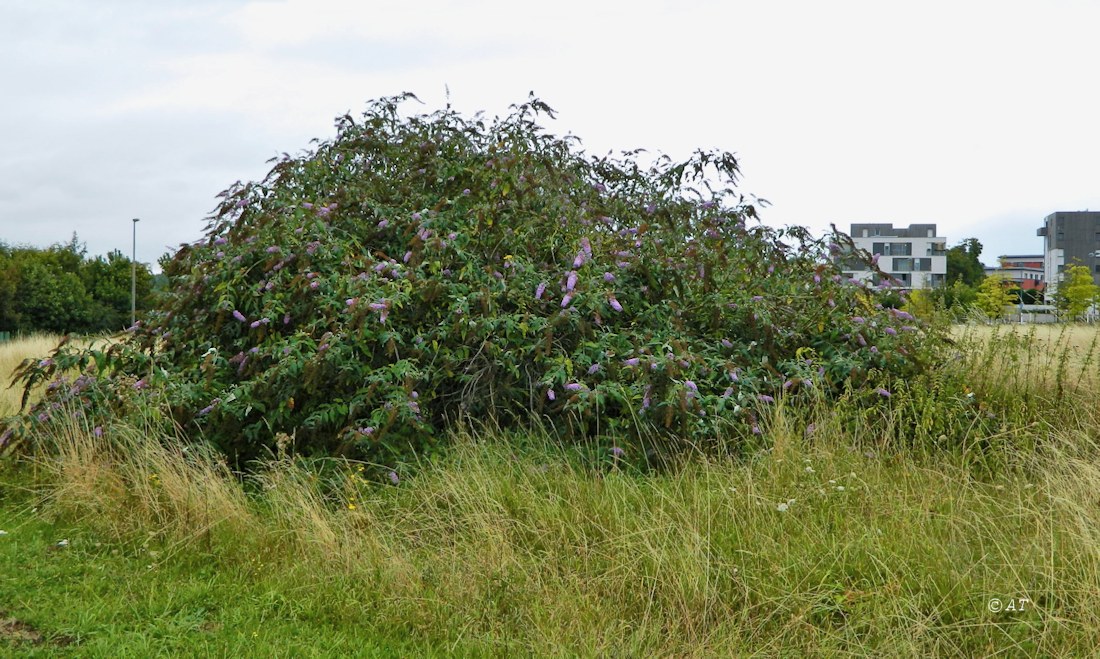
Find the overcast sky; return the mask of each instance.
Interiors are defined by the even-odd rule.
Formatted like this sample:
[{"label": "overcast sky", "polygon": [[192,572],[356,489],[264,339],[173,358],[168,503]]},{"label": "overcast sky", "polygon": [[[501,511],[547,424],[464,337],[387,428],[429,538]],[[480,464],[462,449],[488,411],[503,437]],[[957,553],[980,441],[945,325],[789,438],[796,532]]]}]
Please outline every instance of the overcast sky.
[{"label": "overcast sky", "polygon": [[138,260],[150,262],[180,243],[199,239],[217,193],[236,181],[262,178],[276,154],[306,150],[310,139],[332,137],[334,116],[363,111],[367,100],[411,90],[433,111],[443,106],[448,86],[454,108],[502,115],[532,90],[560,113],[549,130],[577,135],[592,154],[642,147],[680,158],[699,147],[734,151],[742,162],[742,189],[772,202],[762,215],[769,225],[802,224],[818,231],[855,222],[935,222],[951,244],[974,235],[986,246],[982,259],[991,264],[998,254],[1038,252],[1040,218],[1056,210],[1100,210],[1100,3],[1093,0],[966,0],[907,2],[876,0],[705,0],[413,2],[353,0],[0,0],[0,242],[43,246],[78,236],[92,254],[131,250],[131,218],[141,218],[137,233]]}]

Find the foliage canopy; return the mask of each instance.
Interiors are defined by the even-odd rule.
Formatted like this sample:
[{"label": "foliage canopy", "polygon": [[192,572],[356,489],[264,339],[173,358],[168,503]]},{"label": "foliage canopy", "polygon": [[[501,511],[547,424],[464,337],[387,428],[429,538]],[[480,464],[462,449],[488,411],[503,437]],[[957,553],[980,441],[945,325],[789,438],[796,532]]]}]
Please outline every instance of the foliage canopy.
[{"label": "foliage canopy", "polygon": [[52,359],[26,365],[21,374],[28,385],[59,380],[65,368],[88,368],[79,387],[54,385],[55,395],[33,411],[31,423],[47,423],[65,399],[120,413],[129,400],[163,396],[175,422],[199,431],[239,461],[269,449],[277,432],[293,433],[298,450],[389,458],[428,448],[459,417],[493,418],[505,426],[543,419],[575,436],[649,434],[706,442],[716,437],[759,432],[758,414],[781,397],[793,403],[844,393],[884,401],[891,378],[910,376],[932,366],[940,338],[906,313],[882,304],[894,292],[845,279],[829,255],[845,237],[817,238],[801,227],[774,229],[758,223],[755,204],[735,191],[739,165],[731,153],[699,151],[681,163],[663,156],[644,163],[640,151],[594,158],[579,150],[575,139],[550,135],[535,122],[552,110],[534,97],[502,119],[466,118],[449,109],[406,117],[398,110],[407,95],[372,102],[362,118],[338,118],[336,137],[297,157],[283,156],[262,181],[229,187],[200,241],[182,247],[165,266],[169,287],[156,312],[125,341],[104,352],[62,349]]},{"label": "foliage canopy", "polygon": [[1100,301],[1100,286],[1096,285],[1088,266],[1075,264],[1067,267],[1064,274],[1064,281],[1059,285],[1056,297],[1056,303],[1059,309],[1065,311],[1069,318],[1074,319],[1079,317]]},{"label": "foliage canopy", "polygon": [[[0,331],[21,333],[42,332],[83,334],[121,330],[130,325],[131,286],[131,260],[116,250],[104,257],[87,258],[84,247],[74,235],[69,242],[56,244],[44,249],[0,244]],[[151,302],[152,276],[145,264],[138,264],[136,275],[137,308],[143,311]]]}]

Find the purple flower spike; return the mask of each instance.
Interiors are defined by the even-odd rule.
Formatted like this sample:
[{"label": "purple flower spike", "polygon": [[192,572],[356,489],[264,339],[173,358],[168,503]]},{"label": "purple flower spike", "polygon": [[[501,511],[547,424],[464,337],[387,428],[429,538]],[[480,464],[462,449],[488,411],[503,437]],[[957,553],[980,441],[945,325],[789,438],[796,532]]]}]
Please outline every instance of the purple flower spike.
[{"label": "purple flower spike", "polygon": [[380,229],[385,229],[388,225],[388,220],[384,219],[378,222],[376,226]]},{"label": "purple flower spike", "polygon": [[96,426],[93,430],[93,435],[98,438],[102,437],[104,432],[102,427],[100,426]]},{"label": "purple flower spike", "polygon": [[861,324],[865,323],[865,319],[859,316],[855,316],[851,318],[854,323]]},{"label": "purple flower spike", "polygon": [[612,296],[609,300],[610,305],[616,312],[622,312],[623,308],[617,299]]},{"label": "purple flower spike", "polygon": [[284,325],[288,325],[291,321],[291,317],[289,313],[285,313],[283,319],[283,323]]},{"label": "purple flower spike", "polygon": [[571,271],[567,278],[566,287],[566,291],[569,292],[573,291],[577,282],[577,274],[575,271]]},{"label": "purple flower spike", "polygon": [[421,219],[421,214],[418,212],[414,212],[410,218],[414,221],[420,221]]},{"label": "purple flower spike", "polygon": [[594,374],[600,370],[601,366],[597,363],[590,366],[587,372],[590,375]]},{"label": "purple flower spike", "polygon": [[267,247],[266,252],[271,254],[278,253],[282,250],[280,247],[276,245],[272,245],[272,246]]},{"label": "purple flower spike", "polygon": [[556,395],[553,389],[548,389],[547,392],[547,397],[550,401],[554,401],[556,399]]},{"label": "purple flower spike", "polygon": [[350,307],[356,304],[356,300],[357,302],[356,298],[349,298],[347,299],[346,300],[346,306]]},{"label": "purple flower spike", "polygon": [[467,188],[463,190],[462,193],[465,196],[467,196],[471,194],[471,190],[468,188]]},{"label": "purple flower spike", "polygon": [[765,394],[761,394],[757,396],[761,402],[768,403],[774,403],[775,401],[774,397]]},{"label": "purple flower spike", "polygon": [[625,452],[622,448],[617,446],[613,446],[610,450],[612,456],[617,459],[622,457]]},{"label": "purple flower spike", "polygon": [[893,336],[897,334],[897,332],[894,328],[890,327],[886,327],[884,331],[889,335]]},{"label": "purple flower spike", "polygon": [[241,322],[247,322],[247,318],[238,310],[234,310],[232,314],[234,318]]},{"label": "purple flower spike", "polygon": [[577,253],[573,262],[573,268],[579,268],[584,265],[585,259],[585,255],[583,251]]},{"label": "purple flower spike", "polygon": [[721,340],[721,345],[726,348],[730,348],[733,347],[733,343],[727,339],[725,339],[725,338]]},{"label": "purple flower spike", "polygon": [[603,275],[604,280],[607,282],[613,282],[615,279],[615,275],[610,272],[605,272]]},{"label": "purple flower spike", "polygon": [[564,308],[568,307],[572,300],[573,296],[570,294],[566,294],[563,298],[560,307]]},{"label": "purple flower spike", "polygon": [[623,361],[624,365],[632,367],[639,365],[640,361],[639,357],[632,357]]},{"label": "purple flower spike", "polygon": [[574,382],[575,383],[567,383],[565,386],[565,390],[573,392],[579,391],[582,389],[582,385]]},{"label": "purple flower spike", "polygon": [[400,483],[400,479],[398,475],[395,471],[389,471],[388,477],[392,485],[396,486]]},{"label": "purple flower spike", "polygon": [[214,242],[215,245],[220,245],[218,246],[224,245],[228,242],[226,238],[224,237],[218,237]]},{"label": "purple flower spike", "polygon": [[534,298],[537,300],[541,299],[546,287],[546,282],[541,282],[536,289]]},{"label": "purple flower spike", "polygon": [[892,394],[887,389],[883,388],[879,388],[875,390],[877,394],[883,397],[889,398]]},{"label": "purple flower spike", "polygon": [[261,320],[257,320],[250,323],[250,328],[255,329],[262,325]]}]

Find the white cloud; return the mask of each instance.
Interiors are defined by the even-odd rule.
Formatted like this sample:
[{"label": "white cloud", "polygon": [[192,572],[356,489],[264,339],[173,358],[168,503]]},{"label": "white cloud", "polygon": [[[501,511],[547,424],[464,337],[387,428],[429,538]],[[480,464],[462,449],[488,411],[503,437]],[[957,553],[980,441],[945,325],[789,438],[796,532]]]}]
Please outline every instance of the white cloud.
[{"label": "white cloud", "polygon": [[[1084,0],[887,3],[858,0],[774,3],[686,1],[519,3],[499,0],[471,2],[370,3],[332,0],[160,3],[51,1],[0,8],[0,81],[16,101],[0,108],[0,135],[7,147],[0,161],[0,240],[47,242],[66,239],[72,228],[112,246],[130,228],[114,219],[142,215],[164,235],[147,249],[194,239],[216,192],[234,180],[262,176],[267,157],[308,147],[309,138],[331,136],[333,116],[361,109],[366,100],[409,90],[424,100],[428,110],[442,106],[447,85],[456,109],[501,114],[533,90],[561,113],[553,131],[577,133],[591,152],[642,147],[682,157],[698,146],[738,152],[745,175],[743,188],[773,201],[764,217],[773,224],[801,223],[817,229],[859,221],[934,221],[952,241],[977,234],[995,252],[1026,251],[1035,234],[1000,228],[1035,224],[1046,212],[1100,206],[1100,132],[1095,129],[1100,93],[1094,84],[1094,31],[1100,7]],[[23,217],[36,217],[40,230],[28,229]]]}]

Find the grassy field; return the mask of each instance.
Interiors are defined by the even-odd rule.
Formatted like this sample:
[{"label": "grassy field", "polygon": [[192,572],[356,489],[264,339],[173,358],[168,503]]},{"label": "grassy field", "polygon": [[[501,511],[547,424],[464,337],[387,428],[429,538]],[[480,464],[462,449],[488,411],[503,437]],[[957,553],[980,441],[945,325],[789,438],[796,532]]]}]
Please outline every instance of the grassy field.
[{"label": "grassy field", "polygon": [[[561,447],[542,435],[516,436],[481,430],[461,434],[446,459],[401,467],[392,476],[371,466],[337,460],[321,463],[274,457],[246,479],[230,472],[213,454],[137,427],[119,427],[100,438],[75,424],[54,440],[55,452],[28,463],[3,463],[0,503],[0,650],[25,656],[407,656],[411,655],[714,656],[1087,656],[1100,646],[1100,507],[1100,412],[1092,359],[1096,330],[960,329],[957,369],[974,375],[970,386],[1004,421],[993,436],[964,437],[963,447],[893,446],[872,419],[855,432],[827,409],[808,420],[779,407],[767,426],[766,447],[747,456],[694,455],[665,472],[641,472],[590,447]],[[985,455],[966,449],[981,442]]]},{"label": "grassy field", "polygon": [[19,409],[23,390],[17,386],[11,387],[11,373],[25,359],[32,356],[44,356],[50,353],[58,344],[60,337],[52,335],[38,335],[34,336],[0,343],[0,418],[16,413]]}]

